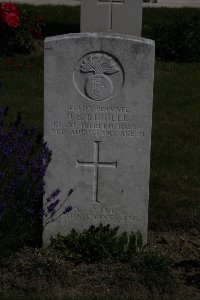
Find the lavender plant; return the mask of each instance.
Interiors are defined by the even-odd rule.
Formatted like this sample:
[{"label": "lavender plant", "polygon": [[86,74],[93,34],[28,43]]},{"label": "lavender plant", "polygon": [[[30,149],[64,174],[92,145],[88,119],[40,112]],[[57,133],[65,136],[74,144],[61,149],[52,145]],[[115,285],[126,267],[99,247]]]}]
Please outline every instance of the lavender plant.
[{"label": "lavender plant", "polygon": [[8,112],[8,108],[0,108],[0,248],[18,248],[25,245],[33,244],[38,240],[36,237],[41,236],[42,228],[62,215],[67,213],[72,209],[71,206],[65,206],[66,202],[73,191],[71,189],[61,205],[58,197],[60,193],[59,189],[53,192],[47,199],[43,208],[42,200],[44,193],[44,185],[45,187],[44,177],[52,154],[44,141],[42,136],[38,133],[35,126],[28,130],[22,120],[21,115],[18,113],[16,120],[11,123],[6,122],[6,117]]}]

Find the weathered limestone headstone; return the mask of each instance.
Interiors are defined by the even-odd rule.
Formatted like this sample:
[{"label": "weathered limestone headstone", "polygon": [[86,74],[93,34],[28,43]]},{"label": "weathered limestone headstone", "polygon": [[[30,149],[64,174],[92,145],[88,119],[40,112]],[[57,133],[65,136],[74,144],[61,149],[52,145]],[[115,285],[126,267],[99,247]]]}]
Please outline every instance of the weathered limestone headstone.
[{"label": "weathered limestone headstone", "polygon": [[81,230],[92,225],[107,224],[120,227],[120,231],[141,231],[145,242],[147,235],[148,211],[148,187],[150,167],[150,155],[152,108],[154,61],[154,41],[126,35],[99,33],[83,33],[52,37],[45,39],[45,139],[53,153],[53,158],[48,169],[46,179],[46,194],[48,195],[57,188],[61,189],[60,199],[64,202],[70,189],[74,190],[68,202],[73,207],[72,211],[47,226],[44,231],[44,243],[48,243],[50,236],[59,232],[66,235],[73,228]]},{"label": "weathered limestone headstone", "polygon": [[81,32],[107,32],[107,31],[115,33],[131,34],[137,36],[141,36],[142,22],[142,0],[82,0],[81,5]]}]

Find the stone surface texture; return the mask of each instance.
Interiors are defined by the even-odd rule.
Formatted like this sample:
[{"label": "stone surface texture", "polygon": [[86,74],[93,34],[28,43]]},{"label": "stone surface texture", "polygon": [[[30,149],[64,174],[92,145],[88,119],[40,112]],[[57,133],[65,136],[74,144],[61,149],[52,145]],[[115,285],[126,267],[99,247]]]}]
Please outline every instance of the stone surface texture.
[{"label": "stone surface texture", "polygon": [[81,0],[81,32],[108,32],[127,34],[131,34],[137,36],[141,36],[142,22],[142,0]]},{"label": "stone surface texture", "polygon": [[61,203],[67,198],[68,191],[73,188],[73,192],[67,202],[73,207],[72,211],[47,226],[44,230],[44,243],[48,244],[50,236],[57,233],[66,234],[73,228],[80,230],[87,228],[91,225],[108,224],[120,227],[120,231],[141,231],[146,242],[147,234],[150,160],[152,109],[155,46],[153,41],[126,35],[99,33],[82,33],[65,35],[47,38],[45,42],[45,110],[44,123],[45,139],[53,153],[46,177],[46,197],[59,187],[61,191],[60,197]]}]

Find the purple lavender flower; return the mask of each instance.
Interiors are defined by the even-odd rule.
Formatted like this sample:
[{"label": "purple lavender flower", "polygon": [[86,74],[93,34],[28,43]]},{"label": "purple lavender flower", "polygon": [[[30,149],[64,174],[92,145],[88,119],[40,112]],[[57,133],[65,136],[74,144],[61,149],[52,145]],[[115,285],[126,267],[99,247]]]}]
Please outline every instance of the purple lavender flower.
[{"label": "purple lavender flower", "polygon": [[26,170],[26,166],[21,163],[20,162],[17,166],[16,171],[18,175],[20,175],[24,174],[24,173]]},{"label": "purple lavender flower", "polygon": [[[52,153],[43,139],[42,135],[38,133],[34,126],[30,130],[24,125],[20,114],[18,114],[16,120],[9,124],[6,120],[8,108],[0,108],[0,226],[2,232],[6,232],[8,225],[11,229],[20,224],[27,234],[22,233],[24,242],[30,238],[30,234],[27,228],[34,228],[35,225],[43,223],[44,225],[54,221],[64,214],[68,213],[72,209],[71,205],[63,209],[68,198],[72,194],[73,189],[70,190],[65,200],[60,205],[60,200],[56,197],[61,193],[60,189],[53,191],[46,201],[43,209],[42,206],[42,201],[45,190],[45,185],[44,178],[48,165],[51,160]],[[5,224],[5,230],[1,227]],[[10,223],[12,220],[12,226]]]},{"label": "purple lavender flower", "polygon": [[51,218],[53,218],[55,216],[56,212],[56,210],[54,208],[51,212]]},{"label": "purple lavender flower", "polygon": [[59,195],[61,191],[62,190],[58,189],[56,190],[50,195],[50,199],[53,199]]},{"label": "purple lavender flower", "polygon": [[43,217],[44,217],[46,213],[44,209],[40,209],[42,210],[38,213]]},{"label": "purple lavender flower", "polygon": [[60,200],[58,198],[56,201],[52,203],[47,207],[47,211],[50,212],[52,212],[54,209],[55,211],[55,209],[58,204]]},{"label": "purple lavender flower", "polygon": [[5,193],[5,197],[7,198],[8,197],[12,197],[14,193],[15,189],[15,182],[14,181],[10,181],[6,187],[4,191]]},{"label": "purple lavender flower", "polygon": [[73,193],[73,189],[70,189],[68,193],[68,197]]},{"label": "purple lavender flower", "polygon": [[35,136],[36,132],[37,134],[37,129],[34,125],[30,130],[29,135],[30,137]]},{"label": "purple lavender flower", "polygon": [[25,203],[25,207],[21,207],[21,212],[26,211],[25,208],[32,209],[31,205],[34,203],[38,210],[38,212],[42,203],[42,199],[44,192],[44,178],[50,159],[51,153],[46,145],[43,141],[42,136],[37,133],[34,127],[29,131],[22,122],[21,114],[18,114],[16,120],[10,124],[6,123],[6,119],[8,108],[0,108],[0,183],[0,201],[6,198],[10,206],[14,202],[17,207],[22,206],[22,203]]},{"label": "purple lavender flower", "polygon": [[66,207],[63,211],[63,214],[67,214],[68,213],[72,210],[72,206],[70,206]]}]

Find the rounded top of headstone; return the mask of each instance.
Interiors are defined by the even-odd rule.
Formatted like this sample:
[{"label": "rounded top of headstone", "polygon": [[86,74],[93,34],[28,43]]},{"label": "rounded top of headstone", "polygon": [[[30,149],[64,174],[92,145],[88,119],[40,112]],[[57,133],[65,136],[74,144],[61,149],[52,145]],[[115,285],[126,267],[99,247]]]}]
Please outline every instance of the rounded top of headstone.
[{"label": "rounded top of headstone", "polygon": [[47,37],[45,40],[45,43],[52,42],[69,39],[80,39],[91,38],[102,39],[100,38],[109,39],[117,39],[135,42],[138,43],[147,44],[150,46],[155,47],[155,43],[153,40],[136,36],[129,35],[127,34],[107,33],[98,33],[86,32],[84,33],[75,33],[60,35],[51,37]]}]

